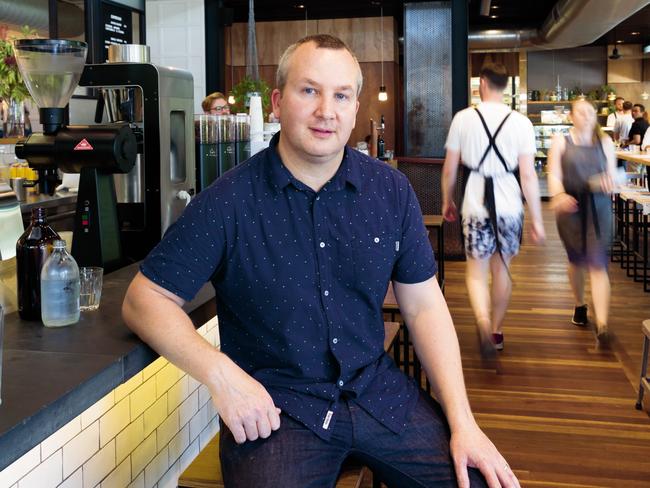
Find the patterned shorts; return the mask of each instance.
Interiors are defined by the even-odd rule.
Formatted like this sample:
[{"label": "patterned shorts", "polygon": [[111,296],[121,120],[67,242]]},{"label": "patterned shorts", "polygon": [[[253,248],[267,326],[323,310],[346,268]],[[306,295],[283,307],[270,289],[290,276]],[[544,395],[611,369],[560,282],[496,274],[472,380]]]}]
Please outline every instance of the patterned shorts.
[{"label": "patterned shorts", "polygon": [[[496,242],[492,226],[488,219],[480,219],[473,217],[463,219],[463,230],[465,249],[466,255],[475,259],[485,259],[497,252]],[[517,254],[519,250],[523,224],[523,217],[498,217],[498,228],[499,240],[502,252],[505,257],[511,257]]]}]

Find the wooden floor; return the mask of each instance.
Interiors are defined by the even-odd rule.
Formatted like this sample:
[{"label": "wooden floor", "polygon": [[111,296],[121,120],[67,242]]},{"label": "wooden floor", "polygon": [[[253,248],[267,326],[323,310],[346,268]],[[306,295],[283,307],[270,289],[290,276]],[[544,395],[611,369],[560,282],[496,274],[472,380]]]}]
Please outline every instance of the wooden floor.
[{"label": "wooden floor", "polygon": [[641,321],[650,317],[650,294],[644,293],[640,284],[634,282],[615,264],[611,264],[612,304],[610,327],[613,337],[610,348],[600,349],[591,330],[570,324],[573,302],[566,274],[566,258],[558,237],[552,214],[545,203],[544,212],[548,240],[544,247],[535,247],[525,244],[512,266],[514,285],[512,301],[505,322],[505,350],[499,354],[499,367],[492,370],[482,369],[477,348],[474,323],[466,295],[463,262],[447,262],[446,267],[446,296],[459,336],[469,398],[478,422],[506,457],[524,487],[600,487],[621,488],[650,487],[650,415],[635,409],[642,341]]}]

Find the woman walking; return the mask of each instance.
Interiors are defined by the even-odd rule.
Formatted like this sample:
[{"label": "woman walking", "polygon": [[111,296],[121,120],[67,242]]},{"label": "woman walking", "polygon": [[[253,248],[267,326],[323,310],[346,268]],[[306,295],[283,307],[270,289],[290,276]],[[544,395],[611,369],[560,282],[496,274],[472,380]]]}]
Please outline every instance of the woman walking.
[{"label": "woman walking", "polygon": [[555,135],[548,155],[549,171],[548,185],[552,197],[551,206],[555,212],[558,230],[569,259],[568,274],[575,301],[575,306],[572,322],[582,327],[588,324],[585,296],[585,275],[589,274],[596,325],[597,337],[600,343],[608,341],[608,318],[610,302],[610,286],[607,268],[607,249],[610,243],[612,213],[610,196],[616,166],[613,142],[601,130],[597,123],[596,111],[592,104],[582,99],[572,104],[571,115],[573,126],[567,135]]}]

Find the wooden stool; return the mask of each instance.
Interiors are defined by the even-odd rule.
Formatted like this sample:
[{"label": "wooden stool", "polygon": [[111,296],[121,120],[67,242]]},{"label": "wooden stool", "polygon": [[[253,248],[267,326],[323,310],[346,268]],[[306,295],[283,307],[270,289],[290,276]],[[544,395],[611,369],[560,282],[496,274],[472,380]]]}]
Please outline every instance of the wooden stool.
[{"label": "wooden stool", "polygon": [[647,375],[648,358],[650,347],[650,318],[642,322],[642,329],[644,336],[644,342],[642,356],[642,363],[641,367],[639,391],[635,409],[641,410],[644,392],[644,388],[650,390],[650,379]]},{"label": "wooden stool", "polygon": [[[219,456],[219,434],[217,434],[205,447],[179,478],[178,488],[224,488]],[[337,486],[349,488],[359,488],[365,477],[372,474],[369,469],[352,461],[346,461],[343,465],[337,482]],[[398,335],[400,324],[393,322],[384,322],[385,330],[384,349],[388,350],[392,345]],[[379,480],[373,480],[373,486],[379,486]]]}]

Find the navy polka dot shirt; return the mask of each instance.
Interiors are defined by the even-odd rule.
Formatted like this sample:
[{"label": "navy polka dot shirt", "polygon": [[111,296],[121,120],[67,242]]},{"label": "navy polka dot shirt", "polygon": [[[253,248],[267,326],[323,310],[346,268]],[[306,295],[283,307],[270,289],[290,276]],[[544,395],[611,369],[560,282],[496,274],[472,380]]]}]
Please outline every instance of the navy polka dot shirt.
[{"label": "navy polka dot shirt", "polygon": [[341,398],[349,398],[394,432],[401,432],[417,399],[417,386],[400,371],[383,349],[384,329],[381,305],[390,279],[405,283],[419,283],[434,276],[436,265],[415,194],[404,175],[385,164],[346,147],[342,164],[333,178],[317,193],[293,177],[283,164],[277,152],[278,133],[268,148],[231,170],[198,195],[140,266],[144,276],[185,300],[190,300],[208,279],[215,287],[222,351],[266,387],[278,407],[323,438],[329,439]]}]

